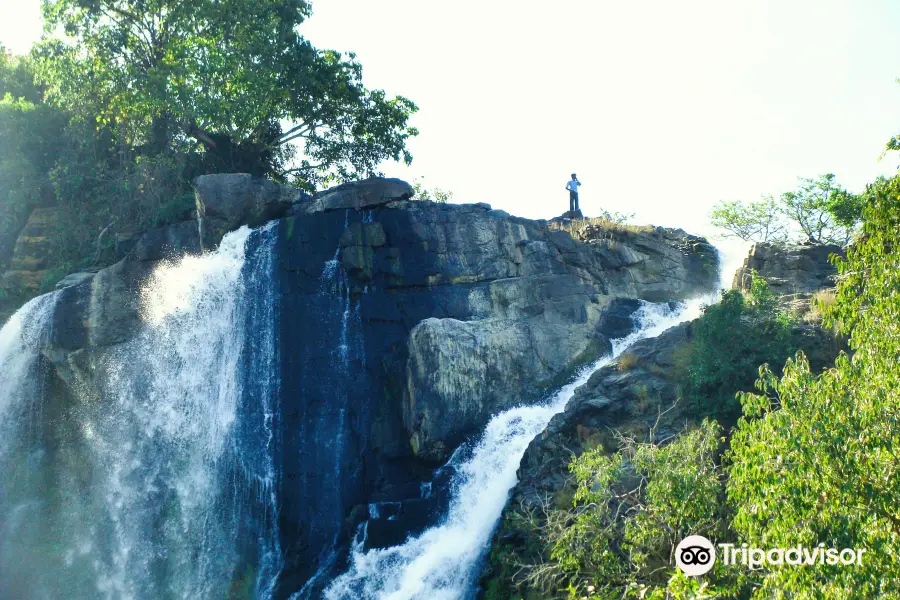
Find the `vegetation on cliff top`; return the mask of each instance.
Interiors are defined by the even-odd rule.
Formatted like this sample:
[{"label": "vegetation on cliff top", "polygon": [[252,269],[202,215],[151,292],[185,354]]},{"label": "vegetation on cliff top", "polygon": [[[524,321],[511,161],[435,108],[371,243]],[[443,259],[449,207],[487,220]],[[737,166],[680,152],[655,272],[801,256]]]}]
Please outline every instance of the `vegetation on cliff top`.
[{"label": "vegetation on cliff top", "polygon": [[[54,273],[102,266],[111,260],[116,239],[126,240],[150,228],[189,218],[193,204],[189,182],[196,175],[214,172],[247,172],[308,189],[376,174],[383,160],[412,161],[406,142],[418,133],[408,122],[417,107],[411,100],[364,87],[361,66],[354,55],[317,49],[297,31],[312,11],[305,0],[251,2],[247,0],[180,2],[169,0],[43,0],[46,34],[28,56],[12,56],[0,46],[0,270],[9,262],[17,235],[35,206],[58,208],[56,231],[50,231],[45,268]],[[0,295],[19,292],[6,288]]]}]

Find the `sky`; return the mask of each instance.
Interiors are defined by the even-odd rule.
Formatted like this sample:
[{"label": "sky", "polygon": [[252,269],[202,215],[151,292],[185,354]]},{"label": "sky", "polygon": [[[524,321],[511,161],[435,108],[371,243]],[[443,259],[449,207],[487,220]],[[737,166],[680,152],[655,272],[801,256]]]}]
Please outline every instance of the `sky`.
[{"label": "sky", "polygon": [[[384,173],[454,192],[454,202],[485,202],[515,215],[548,219],[569,209],[564,185],[574,171],[582,182],[581,206],[588,217],[603,209],[635,214],[633,222],[679,227],[693,233],[713,233],[707,215],[718,200],[753,200],[794,188],[798,178],[832,172],[854,192],[879,175],[897,172],[898,156],[878,160],[887,139],[900,129],[900,35],[900,3],[895,0],[682,0],[514,2],[505,0],[457,0],[453,3],[415,0],[313,0],[313,15],[300,29],[317,47],[355,52],[363,66],[366,85],[410,98],[420,107],[412,122],[422,133],[409,144],[415,158],[411,167],[387,162]],[[24,52],[40,35],[39,0],[0,0],[0,42],[15,51]]]}]

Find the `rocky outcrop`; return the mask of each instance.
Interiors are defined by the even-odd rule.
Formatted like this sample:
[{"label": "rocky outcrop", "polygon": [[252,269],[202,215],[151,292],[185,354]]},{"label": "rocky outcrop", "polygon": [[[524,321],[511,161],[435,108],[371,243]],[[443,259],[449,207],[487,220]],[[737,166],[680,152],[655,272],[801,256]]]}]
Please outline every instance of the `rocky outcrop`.
[{"label": "rocky outcrop", "polygon": [[33,210],[16,239],[7,271],[0,276],[0,287],[9,290],[21,291],[33,295],[40,291],[46,271],[51,237],[57,226],[57,209],[50,207],[41,207]]},{"label": "rocky outcrop", "polygon": [[[676,402],[679,395],[677,377],[682,366],[677,359],[691,338],[692,323],[686,323],[668,330],[658,337],[641,341],[631,346],[619,360],[595,372],[584,386],[578,388],[563,412],[555,416],[543,433],[532,442],[524,456],[519,473],[520,481],[514,491],[514,502],[537,503],[564,490],[568,475],[567,466],[572,457],[599,443],[608,449],[616,446],[612,431],[642,435],[655,423],[659,410],[674,406],[663,418],[657,439],[668,437],[692,419]],[[833,254],[844,255],[838,246],[790,246],[761,243],[753,246],[743,265],[734,275],[734,288],[748,292],[754,270],[767,281],[773,291],[788,305],[800,298],[807,298],[816,292],[833,287],[836,270],[828,258]],[[832,364],[840,346],[832,334],[807,323],[797,323],[793,328],[794,344],[805,351],[815,371]]]},{"label": "rocky outcrop", "polygon": [[[781,308],[802,322],[797,326],[808,330],[796,332],[811,339],[834,337],[808,328],[819,326],[821,319],[821,307],[816,295],[825,291],[824,296],[833,298],[832,290],[836,285],[837,268],[832,261],[833,257],[845,257],[844,249],[839,246],[818,244],[804,245],[757,243],[752,246],[742,265],[734,275],[732,288],[747,292],[752,282],[754,271],[765,280],[774,294],[779,297]],[[825,354],[830,355],[833,344],[829,343]]]},{"label": "rocky outcrop", "polygon": [[195,193],[197,213],[203,225],[204,245],[208,247],[216,247],[224,234],[242,225],[258,226],[272,219],[283,217],[293,205],[301,200],[302,194],[299,189],[278,184],[270,180],[244,173],[224,174],[203,175],[195,178],[192,183]]},{"label": "rocky outcrop", "polygon": [[749,254],[735,274],[732,285],[733,289],[748,291],[752,282],[752,274],[755,270],[768,284],[773,293],[785,297],[807,296],[821,290],[834,287],[837,270],[829,258],[833,255],[844,257],[844,251],[840,246],[819,244],[805,245],[793,245],[770,243],[756,243],[751,248]]},{"label": "rocky outcrop", "polygon": [[96,274],[92,272],[76,272],[66,276],[55,285],[55,289],[59,290],[70,287],[82,284],[92,279]]},{"label": "rocky outcrop", "polygon": [[[624,297],[653,301],[681,299],[712,287],[717,277],[717,253],[706,241],[679,230],[616,228],[581,242],[543,222],[516,218],[485,205],[453,205],[406,200],[411,190],[403,181],[375,179],[337,187],[303,202],[296,190],[243,175],[216,175],[195,179],[199,214],[220,233],[290,211],[292,215],[279,222],[284,242],[281,258],[288,302],[319,291],[322,265],[335,255],[348,275],[351,292],[360,298],[371,363],[382,365],[376,382],[393,404],[374,428],[373,447],[393,457],[409,452],[433,461],[443,460],[462,439],[480,429],[494,412],[542,395],[565,380],[576,368],[608,350],[610,336],[620,336],[627,321],[615,309]],[[93,351],[125,341],[140,327],[138,289],[158,261],[201,252],[196,222],[186,222],[147,233],[135,243],[125,259],[95,275],[67,280],[62,303],[68,324],[58,329],[60,349]]]},{"label": "rocky outcrop", "polygon": [[341,185],[316,194],[309,202],[298,205],[295,210],[296,214],[307,213],[305,214],[334,210],[351,209],[356,210],[371,209],[391,202],[410,199],[414,193],[412,186],[406,182],[395,178],[370,178],[361,181]]}]

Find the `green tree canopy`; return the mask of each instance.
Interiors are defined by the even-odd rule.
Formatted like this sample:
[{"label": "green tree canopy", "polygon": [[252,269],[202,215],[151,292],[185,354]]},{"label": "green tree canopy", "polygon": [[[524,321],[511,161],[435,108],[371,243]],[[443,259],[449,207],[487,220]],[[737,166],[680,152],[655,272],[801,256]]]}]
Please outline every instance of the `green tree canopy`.
[{"label": "green tree canopy", "polygon": [[16,237],[33,207],[39,204],[52,202],[53,191],[48,175],[59,155],[59,145],[55,142],[68,120],[64,113],[41,103],[41,89],[34,84],[34,74],[27,58],[11,56],[0,45],[0,268],[6,264],[12,253]]},{"label": "green tree canopy", "polygon": [[65,33],[64,37],[47,37],[35,51],[40,77],[46,82],[48,99],[61,108],[104,125],[112,125],[133,145],[154,153],[197,142],[226,169],[239,169],[282,178],[295,177],[307,183],[372,173],[384,159],[411,161],[405,142],[417,133],[407,122],[417,107],[405,97],[390,98],[381,90],[368,90],[362,83],[362,69],[354,55],[316,49],[296,31],[312,11],[305,0],[43,0],[43,13],[49,33]]},{"label": "green tree canopy", "polygon": [[755,274],[747,296],[737,290],[729,290],[724,293],[720,302],[705,307],[701,318],[695,322],[693,336],[685,380],[685,393],[700,414],[714,416],[729,424],[734,423],[741,412],[735,397],[736,390],[752,390],[760,364],[770,363],[778,367],[799,348],[792,338],[790,317],[779,309],[778,301],[764,280]]},{"label": "green tree canopy", "polygon": [[[852,195],[836,183],[834,174],[826,174],[814,179],[801,178],[801,184],[797,190],[784,193],[781,197],[782,212],[794,223],[799,226],[801,231],[810,241],[846,245],[852,236],[852,226],[859,220],[860,210]],[[842,225],[848,222],[850,226]]]},{"label": "green tree canopy", "polygon": [[799,186],[794,190],[783,193],[777,198],[765,195],[759,202],[721,201],[711,211],[711,223],[724,230],[727,236],[758,242],[781,242],[792,238],[815,242],[847,245],[860,221],[863,202],[862,196],[852,194],[838,184],[834,174],[826,174],[814,179],[801,178]]},{"label": "green tree canopy", "polygon": [[734,237],[747,241],[759,241],[764,242],[785,241],[787,237],[787,227],[782,218],[780,209],[773,196],[764,196],[761,201],[753,203],[738,201],[721,201],[713,209],[711,215],[711,221],[713,225],[725,230],[727,236]]}]

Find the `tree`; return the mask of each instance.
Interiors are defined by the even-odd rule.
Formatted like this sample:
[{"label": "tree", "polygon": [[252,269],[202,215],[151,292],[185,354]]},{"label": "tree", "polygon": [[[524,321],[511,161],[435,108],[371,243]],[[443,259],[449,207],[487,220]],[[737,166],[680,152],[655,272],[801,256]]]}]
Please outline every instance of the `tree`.
[{"label": "tree", "polygon": [[744,415],[731,442],[728,498],[735,512],[733,526],[743,540],[759,547],[825,546],[867,550],[862,564],[853,566],[829,565],[768,567],[757,597],[900,598],[900,581],[894,576],[900,556],[900,504],[900,442],[897,425],[900,420],[900,370],[896,369],[900,348],[900,246],[896,233],[900,228],[900,178],[876,187],[864,209],[862,232],[848,250],[846,260],[837,260],[840,274],[836,301],[825,317],[849,336],[853,356],[841,355],[833,368],[815,375],[803,354],[788,362],[780,379],[766,368],[760,369],[759,393],[742,395]]},{"label": "tree", "polygon": [[814,179],[801,178],[799,188],[781,194],[777,200],[771,196],[764,196],[759,202],[721,201],[711,211],[711,221],[713,225],[727,231],[726,236],[757,242],[784,242],[792,238],[817,243],[827,243],[846,245],[851,239],[859,223],[864,202],[862,196],[854,195],[837,184],[833,174],[826,174]]},{"label": "tree", "polygon": [[[0,269],[10,259],[18,235],[35,207],[53,207],[52,216],[45,224],[47,243],[42,245],[41,256],[47,269],[44,286],[55,284],[59,277],[72,270],[106,264],[111,258],[116,232],[135,233],[188,218],[195,203],[182,176],[184,166],[174,155],[139,156],[116,143],[117,132],[113,127],[87,122],[44,102],[43,89],[34,83],[33,63],[29,58],[0,53],[0,89],[6,93],[0,101]],[[26,289],[7,290],[9,296],[25,298],[42,290],[30,286]]]},{"label": "tree", "polygon": [[734,237],[747,241],[768,242],[783,241],[787,240],[787,228],[781,217],[781,213],[777,204],[772,196],[764,196],[760,202],[750,203],[739,201],[720,201],[711,213],[711,221],[714,226],[724,229],[729,237]]},{"label": "tree", "polygon": [[0,269],[11,256],[17,236],[34,206],[52,201],[53,193],[49,174],[59,154],[58,144],[53,143],[68,121],[66,114],[41,103],[41,90],[33,83],[34,75],[28,60],[8,54],[0,45]]},{"label": "tree", "polygon": [[[39,74],[46,82],[48,98],[60,107],[104,125],[113,125],[125,142],[151,155],[200,143],[212,168],[245,170],[309,184],[373,173],[381,161],[388,159],[412,161],[405,142],[418,132],[407,123],[417,107],[405,97],[389,98],[383,91],[364,88],[361,67],[354,55],[316,49],[296,31],[310,13],[310,4],[299,0],[43,0],[43,12],[49,31],[61,29],[67,38],[46,38],[36,51]],[[296,146],[299,156],[290,164]]]},{"label": "tree", "polygon": [[448,190],[444,190],[440,188],[435,188],[431,190],[425,187],[424,183],[417,179],[412,185],[414,192],[413,198],[418,200],[431,201],[442,203],[446,203],[453,199],[453,192]]},{"label": "tree", "polygon": [[854,208],[859,204],[852,195],[836,183],[834,174],[826,174],[814,179],[801,178],[799,189],[781,194],[781,210],[793,223],[797,225],[809,241],[845,245],[851,239],[854,226],[858,220],[859,212],[854,213]]},{"label": "tree", "polygon": [[[568,590],[568,598],[598,600],[653,598],[698,598],[676,572],[674,554],[678,541],[690,534],[704,535],[714,540],[726,539],[726,524],[719,504],[724,485],[719,455],[721,428],[716,422],[704,420],[697,428],[683,432],[668,443],[658,443],[652,430],[649,441],[620,437],[621,449],[610,455],[601,446],[573,458],[569,465],[576,488],[570,507],[544,507],[542,518],[527,514],[523,517],[536,529],[544,548],[536,563],[521,565],[516,580],[530,588],[536,588],[545,594],[525,594],[529,597],[560,597],[559,590]],[[732,588],[735,583],[721,567],[710,575],[717,583]]]},{"label": "tree", "polygon": [[15,56],[0,43],[0,100],[8,95],[14,98],[20,98],[34,104],[42,102],[43,92],[41,88],[35,84],[33,66],[27,57]]}]

